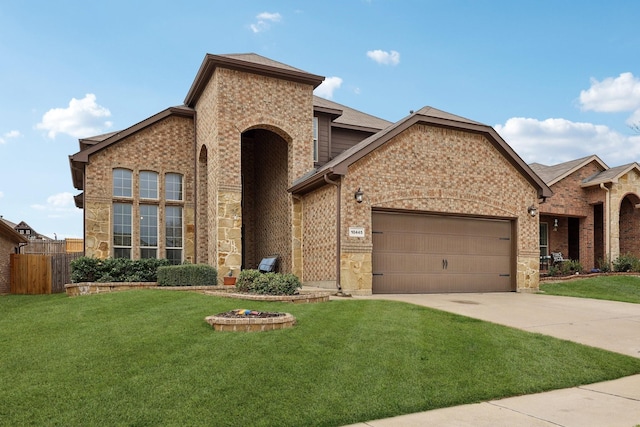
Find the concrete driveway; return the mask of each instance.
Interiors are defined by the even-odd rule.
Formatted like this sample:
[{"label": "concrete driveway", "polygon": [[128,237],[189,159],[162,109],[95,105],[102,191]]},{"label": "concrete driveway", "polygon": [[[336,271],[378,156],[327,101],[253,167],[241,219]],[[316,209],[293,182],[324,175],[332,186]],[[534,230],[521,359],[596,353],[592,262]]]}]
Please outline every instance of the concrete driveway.
[{"label": "concrete driveway", "polygon": [[520,329],[552,336],[629,355],[640,358],[640,304],[636,304],[599,300],[524,293],[490,293],[474,294],[463,293],[459,294],[418,294],[396,295],[375,295],[361,298],[383,299],[401,301],[434,308]]}]

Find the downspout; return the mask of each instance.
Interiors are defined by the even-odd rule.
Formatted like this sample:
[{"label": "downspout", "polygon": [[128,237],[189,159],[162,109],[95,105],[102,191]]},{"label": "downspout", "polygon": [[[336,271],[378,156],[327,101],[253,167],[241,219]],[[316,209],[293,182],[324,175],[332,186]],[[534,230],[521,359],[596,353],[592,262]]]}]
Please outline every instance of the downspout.
[{"label": "downspout", "polygon": [[333,181],[328,178],[328,173],[323,176],[326,183],[336,186],[337,191],[336,216],[336,286],[340,295],[342,293],[342,289],[340,283],[340,270],[341,248],[341,235],[340,231],[341,221],[341,185],[339,181]]},{"label": "downspout", "polygon": [[600,188],[606,192],[605,203],[605,253],[609,263],[611,262],[611,247],[610,224],[610,189],[607,188],[604,183],[600,183]]}]

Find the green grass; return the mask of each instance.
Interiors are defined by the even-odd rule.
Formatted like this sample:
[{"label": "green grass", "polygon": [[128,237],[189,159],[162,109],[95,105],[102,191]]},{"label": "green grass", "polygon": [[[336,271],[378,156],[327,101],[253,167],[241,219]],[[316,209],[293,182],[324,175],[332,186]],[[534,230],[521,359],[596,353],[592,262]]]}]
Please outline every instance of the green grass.
[{"label": "green grass", "polygon": [[[112,425],[143,426],[171,425],[298,426],[336,426],[437,408],[590,383],[640,373],[640,360],[630,357],[405,303],[374,300],[344,300],[318,304],[259,303],[219,298],[192,293],[144,290],[70,298],[64,295],[42,296],[7,296],[0,299],[0,425],[58,425],[71,426]],[[299,319],[295,328],[269,332],[244,333],[214,332],[203,317],[236,308],[290,312]]]},{"label": "green grass", "polygon": [[550,283],[541,283],[540,290],[547,294],[554,295],[588,298],[608,300],[635,303],[640,303],[640,277],[634,276],[620,275],[622,276],[601,276],[583,279],[575,279]]}]

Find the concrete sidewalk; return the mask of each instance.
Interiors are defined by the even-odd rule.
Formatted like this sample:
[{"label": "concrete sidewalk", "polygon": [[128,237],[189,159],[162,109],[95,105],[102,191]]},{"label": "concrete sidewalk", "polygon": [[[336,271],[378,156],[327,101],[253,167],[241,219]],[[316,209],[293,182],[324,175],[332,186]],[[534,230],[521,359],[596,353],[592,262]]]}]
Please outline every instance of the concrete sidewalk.
[{"label": "concrete sidewalk", "polygon": [[[489,293],[483,294],[387,295],[378,295],[356,298],[384,299],[409,302],[529,331],[548,335],[633,356],[640,357],[640,304],[632,304],[598,300],[517,293]],[[616,380],[536,394],[435,410],[352,425],[357,427],[420,426],[514,426],[619,427],[632,427],[640,424],[640,374]]]}]

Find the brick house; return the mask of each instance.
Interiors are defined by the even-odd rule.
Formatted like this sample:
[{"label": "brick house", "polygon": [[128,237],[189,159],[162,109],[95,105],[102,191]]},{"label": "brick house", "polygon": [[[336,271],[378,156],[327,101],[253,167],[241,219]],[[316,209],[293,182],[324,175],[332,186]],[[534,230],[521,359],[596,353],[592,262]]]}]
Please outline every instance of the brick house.
[{"label": "brick house", "polygon": [[159,257],[215,265],[221,274],[256,267],[262,257],[279,254],[278,270],[297,274],[304,283],[360,294],[402,292],[526,291],[538,288],[538,203],[551,195],[550,189],[491,127],[426,106],[394,124],[312,94],[324,78],[255,54],[223,55],[207,54],[182,105],[171,107],[123,131],[80,140],[80,151],[70,157],[73,184],[83,192],[76,197],[76,205],[84,210],[85,253],[89,256]]},{"label": "brick house", "polygon": [[598,156],[594,155],[551,166],[535,163],[530,165],[552,190],[555,195],[540,206],[540,249],[542,257],[552,252],[561,252],[565,259],[579,260],[585,270],[589,270],[600,267],[602,262],[614,261],[622,254],[630,254],[640,257],[640,213],[637,209],[640,205],[640,166],[636,163],[609,168]]},{"label": "brick house", "polygon": [[10,292],[10,255],[19,252],[19,245],[28,243],[28,240],[26,236],[19,233],[6,221],[0,218],[0,294],[6,294]]}]

